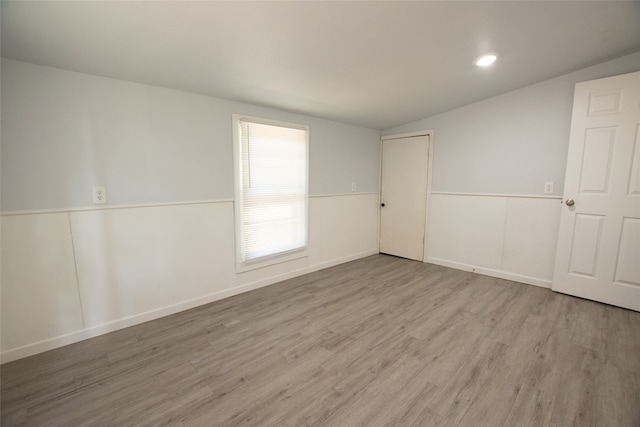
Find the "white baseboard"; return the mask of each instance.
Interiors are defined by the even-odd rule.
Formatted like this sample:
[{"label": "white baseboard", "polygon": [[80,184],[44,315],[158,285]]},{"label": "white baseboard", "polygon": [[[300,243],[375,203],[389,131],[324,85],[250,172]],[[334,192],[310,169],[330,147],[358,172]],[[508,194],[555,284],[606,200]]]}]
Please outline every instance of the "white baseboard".
[{"label": "white baseboard", "polygon": [[379,253],[377,249],[367,251],[328,261],[301,269],[235,287],[186,301],[181,302],[92,327],[4,351],[0,355],[0,363],[6,363],[101,335],[177,313],[256,289],[306,274],[348,262]]},{"label": "white baseboard", "polygon": [[481,267],[432,257],[427,257],[426,262],[438,265],[465,271],[473,272],[484,275],[508,280],[546,288],[551,288],[551,281],[549,280],[531,277],[505,271]]}]

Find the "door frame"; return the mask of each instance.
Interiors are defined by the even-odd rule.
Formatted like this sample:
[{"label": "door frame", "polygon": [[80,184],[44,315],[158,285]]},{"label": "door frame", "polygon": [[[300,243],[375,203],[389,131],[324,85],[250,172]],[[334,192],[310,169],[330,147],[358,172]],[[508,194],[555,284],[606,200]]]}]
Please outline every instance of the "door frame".
[{"label": "door frame", "polygon": [[377,214],[377,220],[378,224],[377,231],[377,243],[378,251],[380,254],[381,217],[382,185],[383,142],[387,140],[407,138],[419,136],[428,136],[428,147],[427,182],[426,189],[427,187],[425,214],[425,231],[423,239],[423,258],[422,262],[426,262],[428,255],[427,239],[429,234],[429,226],[431,199],[432,170],[433,162],[434,130],[430,129],[405,133],[384,135],[380,137],[379,150],[379,184]]}]

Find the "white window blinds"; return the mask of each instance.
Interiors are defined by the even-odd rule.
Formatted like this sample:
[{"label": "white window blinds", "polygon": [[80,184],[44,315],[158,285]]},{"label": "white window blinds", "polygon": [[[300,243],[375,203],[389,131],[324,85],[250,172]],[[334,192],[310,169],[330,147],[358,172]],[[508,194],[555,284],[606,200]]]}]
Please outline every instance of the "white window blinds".
[{"label": "white window blinds", "polygon": [[240,174],[236,172],[237,186],[240,193],[237,198],[240,224],[239,237],[239,261],[246,262],[274,255],[305,248],[307,244],[307,157],[308,141],[306,128],[285,127],[255,122],[242,117],[237,123]]}]

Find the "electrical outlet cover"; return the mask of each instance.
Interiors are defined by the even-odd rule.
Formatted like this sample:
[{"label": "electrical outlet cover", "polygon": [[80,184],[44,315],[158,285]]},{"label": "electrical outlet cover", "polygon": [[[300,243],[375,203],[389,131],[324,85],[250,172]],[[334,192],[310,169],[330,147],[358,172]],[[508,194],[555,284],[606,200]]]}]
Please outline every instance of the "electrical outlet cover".
[{"label": "electrical outlet cover", "polygon": [[92,187],[93,199],[93,204],[107,204],[106,188],[107,187]]},{"label": "electrical outlet cover", "polygon": [[554,182],[545,182],[544,190],[544,194],[554,194]]}]

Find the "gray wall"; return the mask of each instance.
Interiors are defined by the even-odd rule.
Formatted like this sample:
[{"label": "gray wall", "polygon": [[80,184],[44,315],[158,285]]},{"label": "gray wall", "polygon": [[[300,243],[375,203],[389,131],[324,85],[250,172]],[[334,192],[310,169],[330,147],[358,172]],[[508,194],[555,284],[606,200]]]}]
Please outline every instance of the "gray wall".
[{"label": "gray wall", "polygon": [[[182,202],[233,198],[231,113],[241,113],[310,125],[310,191],[312,195],[351,192],[351,182],[357,182],[358,192],[378,192],[379,133],[373,130],[195,94],[72,72],[2,59],[2,156],[1,161],[2,211],[79,208],[92,206],[91,186],[106,185],[110,205]],[[640,70],[640,52],[451,111],[384,131],[385,135],[430,129],[435,130],[432,191],[504,194],[542,194],[544,181],[555,181],[555,195],[562,195],[574,84],[577,82]]]},{"label": "gray wall", "polygon": [[357,182],[357,192],[378,192],[379,132],[373,130],[195,94],[2,59],[2,155],[1,159],[2,211],[37,210],[92,207],[91,186],[106,185],[109,205],[147,204],[225,199],[233,199],[233,181],[231,113],[239,113],[310,125],[310,194],[351,193],[351,182]]},{"label": "gray wall", "polygon": [[562,195],[569,137],[574,86],[578,82],[627,73],[640,70],[640,52],[630,55],[476,103],[448,112],[383,131],[384,136],[422,130],[434,129],[434,150],[432,191],[446,192],[537,195],[544,194],[544,181],[555,181],[555,195]]}]

